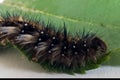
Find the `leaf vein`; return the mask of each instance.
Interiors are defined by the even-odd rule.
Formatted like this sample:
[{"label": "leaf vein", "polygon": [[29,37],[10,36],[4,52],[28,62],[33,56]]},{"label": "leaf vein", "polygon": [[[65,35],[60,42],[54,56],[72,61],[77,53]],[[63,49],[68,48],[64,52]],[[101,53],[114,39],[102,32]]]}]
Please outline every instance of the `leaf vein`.
[{"label": "leaf vein", "polygon": [[[51,13],[45,12],[41,10],[31,9],[27,7],[26,6],[21,4],[17,4],[17,3],[13,5],[13,3],[9,2],[4,2],[3,4],[7,6],[12,6],[12,7],[20,9],[24,11],[28,11],[36,13],[38,13],[49,16],[54,17],[58,19],[61,19],[73,22],[81,24],[81,23],[91,25],[97,26],[106,27],[113,29],[114,28],[119,29],[119,26],[112,25],[108,24],[105,25],[100,23],[101,24],[89,22],[76,19],[70,18],[63,16],[56,15]],[[17,6],[20,5],[21,5],[21,7]]]}]

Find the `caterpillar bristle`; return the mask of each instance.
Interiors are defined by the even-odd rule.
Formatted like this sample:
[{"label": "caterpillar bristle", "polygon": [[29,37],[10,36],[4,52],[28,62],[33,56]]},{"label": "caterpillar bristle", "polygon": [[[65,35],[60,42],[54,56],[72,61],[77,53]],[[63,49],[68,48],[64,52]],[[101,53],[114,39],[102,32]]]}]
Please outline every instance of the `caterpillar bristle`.
[{"label": "caterpillar bristle", "polygon": [[55,67],[60,67],[65,68],[71,70],[77,68],[85,67],[87,64],[90,61],[97,64],[97,60],[98,60],[103,57],[102,56],[106,55],[107,48],[106,43],[94,34],[89,33],[89,31],[86,35],[84,30],[82,34],[76,33],[76,35],[74,37],[70,36],[65,25],[65,22],[64,25],[63,30],[59,30],[57,31],[56,32],[55,27],[53,27],[50,22],[47,26],[46,26],[37,22],[25,20],[24,19],[22,16],[10,16],[10,14],[9,13],[7,18],[4,18],[0,17],[0,43],[4,45],[7,43],[6,39],[14,45],[18,47],[22,50],[25,50],[28,57],[29,56],[31,57],[29,58],[33,61],[41,64],[46,62],[52,66]]}]

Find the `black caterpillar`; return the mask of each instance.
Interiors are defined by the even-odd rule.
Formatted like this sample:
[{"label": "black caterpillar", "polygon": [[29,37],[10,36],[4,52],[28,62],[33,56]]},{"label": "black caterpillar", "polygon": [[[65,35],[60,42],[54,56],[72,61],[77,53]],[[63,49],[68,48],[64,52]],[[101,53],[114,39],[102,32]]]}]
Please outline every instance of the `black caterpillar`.
[{"label": "black caterpillar", "polygon": [[82,36],[78,37],[79,36],[73,37],[69,36],[67,32],[67,30],[65,26],[64,25],[63,30],[59,30],[57,31],[49,24],[46,26],[43,25],[33,21],[23,20],[23,18],[19,16],[10,16],[6,18],[2,17],[0,19],[0,41],[1,45],[5,45],[9,42],[16,46],[20,49],[24,51],[25,51],[26,56],[30,58],[29,59],[35,62],[42,64],[49,64],[51,67],[56,68],[61,68],[61,70],[67,69],[68,70],[73,70],[78,69],[80,70],[85,67],[90,62],[96,64],[97,64],[97,61],[105,55],[106,55],[107,47],[104,41],[102,40],[94,34],[89,34],[91,33],[85,34],[83,32]]}]

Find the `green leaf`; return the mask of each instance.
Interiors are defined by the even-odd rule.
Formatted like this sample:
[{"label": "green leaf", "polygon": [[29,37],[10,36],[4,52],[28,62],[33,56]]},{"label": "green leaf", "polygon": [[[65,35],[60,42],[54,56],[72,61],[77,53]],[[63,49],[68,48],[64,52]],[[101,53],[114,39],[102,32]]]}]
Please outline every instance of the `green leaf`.
[{"label": "green leaf", "polygon": [[110,51],[110,60],[104,64],[107,65],[115,65],[119,66],[120,64],[119,60],[120,60],[120,38],[120,18],[120,9],[119,11],[120,5],[119,6],[120,0],[5,0],[5,2],[4,3],[0,5],[0,8],[3,12],[8,11],[14,12],[19,14],[22,15],[19,10],[21,10],[26,13],[30,15],[29,18],[31,18],[31,16],[36,16],[38,20],[41,19],[47,23],[49,20],[54,23],[57,27],[56,28],[60,27],[65,21],[67,28],[68,29],[70,33],[75,33],[79,31],[82,32],[84,28],[86,31],[86,32],[90,31],[95,33],[96,31],[97,33],[97,35],[101,37],[106,43],[108,47],[108,54]]}]

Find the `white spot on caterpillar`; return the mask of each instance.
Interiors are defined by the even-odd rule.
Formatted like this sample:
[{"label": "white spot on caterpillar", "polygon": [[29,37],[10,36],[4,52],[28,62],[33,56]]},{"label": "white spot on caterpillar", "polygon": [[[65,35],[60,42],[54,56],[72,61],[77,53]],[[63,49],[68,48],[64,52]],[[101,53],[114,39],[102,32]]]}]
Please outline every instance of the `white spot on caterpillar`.
[{"label": "white spot on caterpillar", "polygon": [[55,37],[51,38],[54,39],[55,39]]},{"label": "white spot on caterpillar", "polygon": [[48,53],[51,53],[51,51],[48,51]]},{"label": "white spot on caterpillar", "polygon": [[86,43],[86,41],[83,42]]},{"label": "white spot on caterpillar", "polygon": [[0,3],[3,3],[4,1],[5,0],[0,0]]},{"label": "white spot on caterpillar", "polygon": [[41,41],[41,38],[39,38],[39,41]]},{"label": "white spot on caterpillar", "polygon": [[86,47],[86,44],[82,45],[85,47]]},{"label": "white spot on caterpillar", "polygon": [[28,24],[26,23],[23,25],[28,26]]},{"label": "white spot on caterpillar", "polygon": [[36,49],[39,47],[35,46],[35,50]]},{"label": "white spot on caterpillar", "polygon": [[79,53],[77,52],[73,53],[76,55]]},{"label": "white spot on caterpillar", "polygon": [[64,49],[66,49],[66,46],[64,46]]},{"label": "white spot on caterpillar", "polygon": [[87,49],[87,52],[89,52],[89,49]]},{"label": "white spot on caterpillar", "polygon": [[62,56],[65,56],[63,53]]},{"label": "white spot on caterpillar", "polygon": [[51,44],[51,46],[54,46],[54,44]]},{"label": "white spot on caterpillar", "polygon": [[75,44],[73,47],[74,48],[76,48]]},{"label": "white spot on caterpillar", "polygon": [[20,31],[23,33],[24,33],[24,30]]},{"label": "white spot on caterpillar", "polygon": [[42,34],[45,32],[41,31],[41,35]]}]

